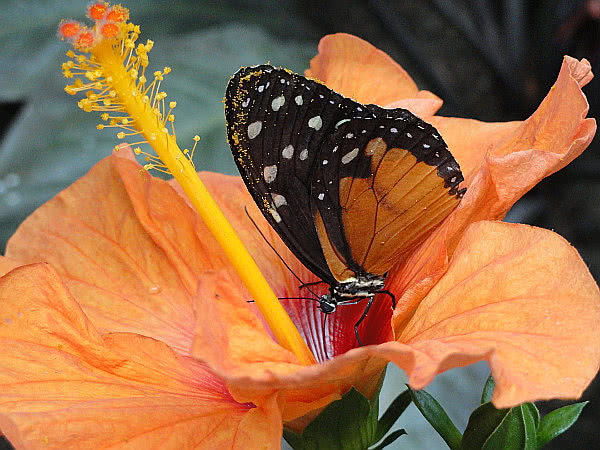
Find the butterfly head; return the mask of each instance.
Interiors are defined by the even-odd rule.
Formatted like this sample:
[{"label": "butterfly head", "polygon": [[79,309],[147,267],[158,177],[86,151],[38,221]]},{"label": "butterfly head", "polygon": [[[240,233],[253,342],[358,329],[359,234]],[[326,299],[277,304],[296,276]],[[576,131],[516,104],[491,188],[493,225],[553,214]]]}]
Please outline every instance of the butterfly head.
[{"label": "butterfly head", "polygon": [[330,314],[336,311],[337,305],[337,300],[334,294],[325,294],[319,298],[319,310],[325,314]]},{"label": "butterfly head", "polygon": [[383,289],[384,285],[385,276],[378,276],[371,274],[362,274],[332,285],[329,292],[320,297],[319,302],[319,310],[326,314],[330,314],[336,311],[337,305],[354,304],[363,299],[374,297],[375,293],[379,292]]}]

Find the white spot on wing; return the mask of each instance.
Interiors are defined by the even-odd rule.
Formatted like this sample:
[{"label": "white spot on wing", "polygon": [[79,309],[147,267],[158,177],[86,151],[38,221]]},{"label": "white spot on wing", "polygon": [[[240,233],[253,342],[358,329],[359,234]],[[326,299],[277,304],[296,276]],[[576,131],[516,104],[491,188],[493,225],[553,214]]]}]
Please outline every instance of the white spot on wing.
[{"label": "white spot on wing", "polygon": [[426,148],[430,148],[430,145],[428,144],[423,144],[423,147]]},{"label": "white spot on wing", "polygon": [[352,133],[347,133],[345,137],[349,139],[353,138],[354,136],[354,134]]},{"label": "white spot on wing", "polygon": [[325,195],[324,193],[320,193],[318,196],[319,201],[320,200],[323,200]]},{"label": "white spot on wing", "polygon": [[328,164],[328,160],[326,159],[325,158],[322,162],[323,165],[327,165]]},{"label": "white spot on wing", "polygon": [[257,87],[258,92],[262,93],[265,87],[264,85],[260,85],[259,87],[258,85],[258,89]]},{"label": "white spot on wing", "polygon": [[274,205],[277,209],[278,208],[284,205],[287,205],[287,202],[284,196],[276,193],[272,193],[271,195],[273,200]]},{"label": "white spot on wing", "polygon": [[308,149],[305,149],[301,151],[299,155],[299,159],[304,161],[305,160],[308,158]]},{"label": "white spot on wing", "polygon": [[281,217],[277,211],[273,208],[269,208],[269,211],[272,216],[277,223],[279,223],[282,221]]},{"label": "white spot on wing", "polygon": [[294,147],[290,144],[291,145],[287,145],[282,151],[282,157],[283,157],[287,159],[291,159],[293,155],[294,151]]},{"label": "white spot on wing", "polygon": [[265,166],[263,170],[263,176],[266,183],[271,183],[275,180],[277,173],[277,167],[276,165],[273,165],[269,166]]},{"label": "white spot on wing", "polygon": [[273,111],[277,111],[279,110],[281,106],[285,104],[285,98],[282,94],[274,99],[273,100],[271,104],[272,109]]},{"label": "white spot on wing", "polygon": [[354,148],[354,149],[346,154],[341,158],[341,162],[344,164],[348,164],[350,162],[357,156],[359,152],[359,148]]},{"label": "white spot on wing", "polygon": [[295,103],[300,106],[303,104],[303,99],[301,95],[299,95],[295,97]]},{"label": "white spot on wing", "polygon": [[258,136],[262,129],[262,123],[261,121],[258,121],[254,122],[249,125],[247,130],[249,139],[253,139]]},{"label": "white spot on wing", "polygon": [[250,102],[250,98],[249,97],[242,103],[242,107],[244,107],[244,108],[248,106]]},{"label": "white spot on wing", "polygon": [[319,116],[315,116],[308,120],[308,126],[318,131],[319,130],[321,129],[322,125],[322,118]]},{"label": "white spot on wing", "polygon": [[392,133],[396,133],[398,132],[397,128],[394,127],[390,129],[391,134]]},{"label": "white spot on wing", "polygon": [[350,121],[350,119],[346,118],[347,119],[343,119],[336,123],[335,128],[337,128],[343,124]]},{"label": "white spot on wing", "polygon": [[412,138],[413,137],[411,133],[406,133],[406,135],[408,138]]}]

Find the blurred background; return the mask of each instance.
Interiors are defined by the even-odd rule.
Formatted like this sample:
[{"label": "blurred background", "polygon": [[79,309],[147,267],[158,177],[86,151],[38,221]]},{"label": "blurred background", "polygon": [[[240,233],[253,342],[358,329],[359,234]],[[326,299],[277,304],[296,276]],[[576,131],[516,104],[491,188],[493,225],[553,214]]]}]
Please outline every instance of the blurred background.
[{"label": "blurred background", "polygon": [[[173,70],[164,85],[170,99],[178,101],[176,127],[180,146],[191,146],[194,133],[202,136],[195,159],[198,168],[233,174],[235,170],[225,138],[222,98],[228,78],[241,66],[268,62],[302,72],[315,54],[319,38],[328,33],[347,32],[360,36],[387,52],[411,74],[421,89],[428,89],[445,100],[439,115],[469,117],[487,121],[523,120],[533,112],[557,76],[564,54],[589,59],[596,71],[600,53],[600,0],[412,0],[328,0],[164,1],[139,0],[126,2],[134,22],[142,26],[142,39],[154,39],[150,70],[169,65]],[[88,171],[95,162],[108,155],[117,141],[111,133],[95,130],[100,117],[78,110],[75,99],[66,94],[60,68],[68,45],[56,39],[56,27],[61,18],[83,19],[87,1],[3,1],[0,17],[0,244],[1,251],[20,222],[38,206]],[[573,164],[542,182],[514,206],[507,219],[555,230],[579,250],[597,281],[600,277],[600,173],[599,138]],[[465,428],[470,411],[475,408],[489,370],[484,362],[442,375],[427,389],[441,402],[458,427]],[[600,442],[600,383],[594,382],[583,397],[591,401],[572,430],[551,443],[547,448],[597,448]],[[408,431],[392,448],[430,449],[447,448],[412,405],[397,423]],[[404,388],[404,374],[390,367],[383,392],[383,408]],[[584,88],[590,104],[590,117],[596,117],[600,108],[600,76]],[[542,414],[561,405],[561,401],[539,403]]]}]

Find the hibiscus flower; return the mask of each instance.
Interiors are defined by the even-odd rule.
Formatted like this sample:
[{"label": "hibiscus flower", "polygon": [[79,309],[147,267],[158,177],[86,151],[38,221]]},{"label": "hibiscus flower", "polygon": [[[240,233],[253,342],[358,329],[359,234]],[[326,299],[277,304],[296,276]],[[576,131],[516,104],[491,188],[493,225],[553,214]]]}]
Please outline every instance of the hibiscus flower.
[{"label": "hibiscus flower", "polygon": [[[524,193],[544,177],[565,166],[588,146],[596,130],[595,120],[586,118],[588,106],[581,89],[592,77],[589,63],[566,57],[555,85],[535,113],[524,122],[492,123],[433,116],[442,101],[429,92],[419,90],[406,72],[385,54],[356,37],[342,34],[324,37],[307,73],[360,102],[408,108],[438,128],[464,171],[467,193],[458,207],[414,253],[390,272],[386,286],[399,301],[393,314],[386,296],[378,296],[360,331],[366,345],[356,349],[353,327],[362,305],[342,307],[325,322],[314,301],[284,300],[285,308],[319,362],[308,366],[275,341],[228,260],[177,184],[142,174],[130,151],[122,149],[99,163],[85,176],[33,213],[9,241],[5,257],[0,259],[2,324],[0,429],[19,447],[125,446],[173,448],[206,447],[278,448],[282,425],[300,430],[322,407],[354,387],[370,398],[389,360],[407,372],[411,386],[420,390],[442,371],[487,359],[497,385],[492,402],[500,408],[540,399],[578,397],[596,374],[600,358],[600,293],[578,252],[557,234],[530,226],[497,222]],[[239,177],[202,172],[202,180],[240,236],[278,297],[300,297],[306,293],[247,218],[245,207],[279,255],[303,281],[316,279],[298,262],[261,217]]]}]

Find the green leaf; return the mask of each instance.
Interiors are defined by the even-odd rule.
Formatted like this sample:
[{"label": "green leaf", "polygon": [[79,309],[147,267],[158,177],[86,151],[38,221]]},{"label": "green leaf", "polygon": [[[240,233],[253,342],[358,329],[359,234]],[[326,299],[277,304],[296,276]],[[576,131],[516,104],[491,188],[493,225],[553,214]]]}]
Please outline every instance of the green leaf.
[{"label": "green leaf", "polygon": [[491,401],[492,397],[495,387],[495,383],[493,378],[491,374],[490,375],[487,379],[482,392],[481,400],[481,404],[483,404]]},{"label": "green leaf", "polygon": [[[288,443],[296,449],[308,450],[325,448],[333,450],[354,449],[361,450],[369,447],[372,437],[369,433],[369,428],[375,429],[377,425],[368,423],[370,416],[370,404],[369,400],[353,388],[339,400],[331,403],[306,427],[300,436],[300,440],[293,438]],[[289,434],[286,434],[286,441]]]},{"label": "green leaf", "polygon": [[536,431],[537,430],[540,420],[540,415],[539,411],[537,407],[534,403],[526,403],[522,405],[522,406],[527,409],[533,418],[535,427]]},{"label": "green leaf", "polygon": [[538,446],[537,441],[537,426],[539,422],[539,412],[533,403],[527,403],[519,406],[524,425],[525,439],[525,444],[524,448],[528,450],[537,450]]},{"label": "green leaf", "polygon": [[497,409],[490,403],[485,403],[479,407],[472,413],[463,437],[462,450],[478,450],[482,449],[489,450],[503,449],[510,450],[537,450],[537,440],[536,425],[539,415],[534,405],[527,404],[508,409]]},{"label": "green leaf", "polygon": [[[393,424],[399,415],[407,406],[402,407],[401,403],[406,401],[406,393],[401,394],[402,401],[395,400],[384,416],[385,424],[380,426],[377,421],[379,409],[379,396],[385,375],[385,370],[381,376],[375,392],[371,401],[353,388],[339,400],[331,403],[299,434],[289,430],[284,430],[284,438],[295,450],[332,449],[349,449],[364,450],[380,441]],[[406,431],[398,430],[386,437],[377,448],[382,448],[394,441]],[[380,434],[384,428],[384,433]]]},{"label": "green leaf", "polygon": [[462,436],[460,432],[456,427],[438,402],[433,397],[423,390],[418,391],[408,388],[413,401],[422,414],[426,419],[434,428],[452,450],[461,449],[461,444]]},{"label": "green leaf", "polygon": [[304,444],[302,437],[302,435],[288,429],[284,428],[283,431],[283,437],[288,444],[295,450],[304,450],[308,448]]},{"label": "green leaf", "polygon": [[370,450],[380,450],[386,447],[395,441],[401,436],[407,434],[405,430],[404,429],[400,429],[395,431],[391,433],[378,445],[374,447],[370,448]]},{"label": "green leaf", "polygon": [[537,432],[538,448],[541,448],[553,439],[563,433],[568,429],[576,422],[585,406],[588,402],[587,401],[566,406],[555,410],[542,417]]},{"label": "green leaf", "polygon": [[377,427],[373,442],[379,442],[391,428],[400,416],[410,404],[412,400],[409,390],[406,390],[398,395],[390,405],[377,423]]},{"label": "green leaf", "polygon": [[467,450],[481,449],[490,435],[494,433],[497,428],[507,416],[510,410],[506,409],[498,410],[489,402],[487,402],[475,409],[469,418],[467,426],[463,435],[462,444],[462,449]]}]

